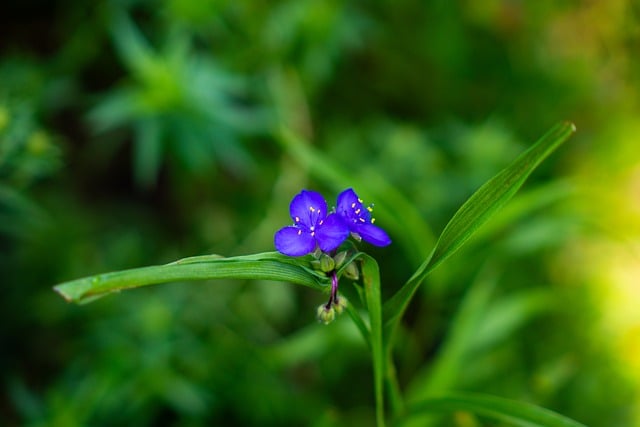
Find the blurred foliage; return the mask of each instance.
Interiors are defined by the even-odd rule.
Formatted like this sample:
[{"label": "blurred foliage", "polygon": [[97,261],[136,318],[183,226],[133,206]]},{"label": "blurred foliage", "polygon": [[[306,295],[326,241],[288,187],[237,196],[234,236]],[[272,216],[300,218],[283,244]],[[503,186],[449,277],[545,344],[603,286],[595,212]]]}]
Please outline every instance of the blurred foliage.
[{"label": "blurred foliage", "polygon": [[41,124],[36,105],[42,95],[43,77],[33,65],[27,62],[13,61],[9,60],[0,64],[0,78],[4,84],[0,88],[0,233],[9,235],[22,233],[34,222],[40,221],[43,214],[31,200],[22,192],[38,181],[56,172],[60,166],[60,149],[56,143],[56,137]]},{"label": "blurred foliage", "polygon": [[[346,2],[311,0],[284,0],[273,3],[223,0],[103,0],[94,2],[29,0],[8,5],[0,16],[0,269],[4,294],[0,302],[1,424],[39,426],[108,425],[372,425],[374,416],[370,360],[364,343],[346,317],[327,327],[313,322],[319,295],[283,285],[234,282],[166,285],[105,299],[88,307],[66,306],[50,289],[57,282],[99,272],[159,263],[201,253],[242,254],[272,249],[272,233],[288,220],[288,200],[304,186],[335,194],[340,187],[352,186],[377,205],[378,222],[392,231],[394,249],[365,248],[380,261],[384,295],[390,295],[413,271],[457,207],[479,186],[560,118],[574,120],[580,132],[530,180],[521,194],[466,247],[434,272],[407,314],[395,354],[400,382],[414,399],[444,390],[480,391],[539,404],[591,425],[624,426],[640,423],[640,361],[637,281],[640,255],[639,167],[640,7],[631,0],[581,2],[445,1]],[[430,421],[438,425],[488,425],[463,413]],[[283,127],[300,135],[299,148],[280,140]]]},{"label": "blurred foliage", "polygon": [[189,40],[183,32],[171,32],[166,49],[157,55],[127,18],[121,16],[115,20],[113,35],[119,55],[135,81],[119,89],[112,90],[101,103],[97,105],[91,115],[95,127],[100,130],[108,130],[127,124],[134,127],[135,146],[133,161],[137,180],[140,184],[149,185],[155,181],[164,157],[177,159],[188,170],[200,170],[214,166],[211,160],[216,158],[232,172],[247,173],[251,163],[249,155],[239,144],[239,138],[248,133],[256,132],[264,120],[246,104],[250,101],[242,77],[226,73],[209,57],[189,52]]}]

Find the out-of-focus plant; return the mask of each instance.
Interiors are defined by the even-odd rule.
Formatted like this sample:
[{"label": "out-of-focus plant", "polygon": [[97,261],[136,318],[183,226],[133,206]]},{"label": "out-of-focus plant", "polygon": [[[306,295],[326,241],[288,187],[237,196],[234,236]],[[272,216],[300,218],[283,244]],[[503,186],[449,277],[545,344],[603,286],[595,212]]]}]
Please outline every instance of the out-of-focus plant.
[{"label": "out-of-focus plant", "polygon": [[[335,194],[352,185],[366,201],[375,201],[376,218],[394,240],[393,247],[367,250],[381,262],[382,299],[389,299],[430,254],[440,230],[472,191],[516,156],[544,125],[564,115],[579,123],[581,137],[544,163],[529,184],[419,287],[395,334],[393,358],[406,403],[453,390],[491,394],[534,403],[594,425],[631,426],[638,396],[634,259],[635,176],[622,162],[637,157],[638,15],[634,1],[582,2],[381,2],[375,3],[304,0],[265,2],[226,0],[101,0],[64,2],[12,3],[0,15],[0,61],[23,64],[1,75],[0,91],[24,94],[2,103],[13,120],[26,105],[35,132],[42,131],[54,145],[64,141],[64,169],[55,155],[47,168],[42,163],[5,182],[13,194],[0,207],[0,267],[3,289],[0,351],[0,424],[42,426],[125,424],[254,425],[374,425],[367,347],[354,323],[343,317],[327,327],[309,323],[318,300],[314,290],[259,281],[226,280],[200,286],[165,285],[103,300],[89,309],[62,305],[47,284],[102,271],[147,265],[197,253],[245,254],[265,251],[286,214],[288,198],[304,186]],[[223,95],[213,104],[260,111],[273,105],[261,97],[264,86],[289,110],[283,121],[291,132],[244,132],[253,121],[227,126],[209,110],[204,115],[231,134],[249,160],[250,179],[237,179],[235,166],[206,145],[216,137],[194,137],[194,115],[174,106],[194,103],[189,95],[162,110],[154,100],[190,90],[193,67],[175,65],[181,61],[223,75],[210,91]],[[123,92],[146,108],[133,113],[123,104],[123,118],[100,132],[99,122],[84,120]],[[146,77],[123,54],[129,29],[140,39],[153,74],[177,77]],[[160,165],[147,173],[135,165],[144,132],[158,134],[160,155],[139,161]],[[462,409],[447,417],[413,422],[464,426],[483,423]],[[138,185],[162,184],[141,193],[121,165],[133,165]],[[192,164],[182,153],[193,139],[202,158]],[[351,286],[340,287],[356,308],[360,299]],[[34,165],[34,156],[19,156],[21,165]],[[153,122],[158,131],[140,131],[143,123]],[[444,409],[449,403],[434,401],[428,410]],[[209,103],[189,110],[207,110]]]},{"label": "out-of-focus plant", "polygon": [[227,71],[209,55],[204,55],[195,49],[189,35],[178,29],[169,32],[162,50],[154,50],[135,25],[124,14],[114,21],[112,34],[118,54],[128,72],[128,78],[101,101],[93,110],[90,117],[96,129],[101,132],[126,127],[132,128],[134,141],[133,166],[137,183],[143,186],[153,185],[162,166],[175,160],[178,166],[193,172],[201,171],[220,165],[236,175],[246,175],[252,171],[254,161],[243,145],[243,136],[264,132],[268,123],[266,113],[254,105],[256,94],[251,92],[247,78]]},{"label": "out-of-focus plant", "polygon": [[581,290],[588,298],[599,302],[590,312],[573,314],[592,319],[594,333],[588,334],[591,370],[602,378],[627,378],[629,385],[620,384],[611,389],[611,401],[594,403],[587,408],[580,408],[579,402],[572,402],[578,412],[583,413],[585,417],[591,417],[607,408],[615,407],[617,401],[631,413],[629,425],[640,424],[640,408],[625,396],[632,384],[637,384],[640,375],[640,352],[638,336],[640,332],[640,313],[637,309],[640,294],[638,286],[640,266],[640,152],[636,149],[640,143],[640,129],[636,115],[629,115],[619,111],[607,123],[600,143],[579,159],[572,159],[570,168],[574,171],[576,186],[583,197],[573,197],[565,201],[566,209],[574,212],[576,217],[583,218],[584,226],[588,231],[564,242],[562,254],[554,262],[552,268],[557,281],[564,284],[583,283]]},{"label": "out-of-focus plant", "polygon": [[305,90],[313,97],[321,87],[325,86],[339,65],[340,58],[347,52],[361,47],[363,42],[363,33],[369,29],[366,20],[352,5],[338,1],[303,0],[299,1],[283,2],[270,11],[264,28],[265,48],[279,62],[293,65],[304,77]]},{"label": "out-of-focus plant", "polygon": [[0,233],[20,234],[29,222],[42,218],[42,213],[36,204],[32,202],[27,192],[34,182],[50,175],[60,167],[60,150],[54,141],[55,137],[39,122],[38,114],[39,90],[43,85],[43,77],[27,65],[16,61],[8,61],[0,65],[0,79],[3,83],[0,87]]},{"label": "out-of-focus plant", "polygon": [[[369,207],[350,189],[339,194],[336,212],[328,212],[328,205],[319,193],[302,191],[291,201],[290,214],[295,225],[282,228],[275,235],[275,245],[280,253],[267,253],[227,258],[216,255],[209,255],[186,258],[167,265],[134,269],[102,274],[61,284],[54,289],[69,301],[85,303],[117,291],[169,281],[235,278],[285,281],[330,292],[329,302],[318,308],[318,318],[327,324],[346,309],[371,351],[376,424],[383,427],[387,422],[385,395],[391,410],[391,418],[408,425],[418,422],[419,418],[437,411],[464,410],[501,420],[510,420],[519,425],[560,426],[577,426],[581,424],[532,405],[480,395],[445,394],[435,397],[430,389],[434,381],[441,380],[438,376],[421,379],[417,390],[410,390],[406,401],[397,378],[393,355],[393,350],[400,321],[416,291],[428,275],[454,253],[497,211],[509,201],[536,167],[576,130],[572,123],[560,123],[501,172],[481,186],[461,207],[447,224],[431,252],[407,282],[390,299],[382,300],[379,267],[374,259],[345,240],[350,232],[358,241],[362,239],[378,246],[386,246],[391,242],[385,232],[376,226]],[[337,293],[341,277],[353,281],[360,308],[356,308]],[[464,334],[454,337],[457,347],[472,338]],[[448,364],[455,353],[446,353],[442,363]],[[461,329],[469,320],[462,317],[457,324]],[[287,129],[283,129],[283,138],[292,138]],[[470,301],[470,307],[480,307],[477,302]],[[447,390],[441,384],[433,390]]]}]

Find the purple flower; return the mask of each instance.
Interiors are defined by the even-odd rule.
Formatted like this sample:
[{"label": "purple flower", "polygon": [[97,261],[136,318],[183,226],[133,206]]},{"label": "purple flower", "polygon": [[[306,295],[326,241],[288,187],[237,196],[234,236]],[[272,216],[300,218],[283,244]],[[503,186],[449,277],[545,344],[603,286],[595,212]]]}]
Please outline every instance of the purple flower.
[{"label": "purple flower", "polygon": [[363,240],[376,246],[386,246],[390,244],[391,240],[385,231],[374,224],[375,220],[371,215],[373,210],[372,205],[365,207],[362,200],[356,194],[353,189],[350,188],[339,194],[337,201],[337,212],[346,222],[353,237],[357,240]]},{"label": "purple flower", "polygon": [[318,246],[324,252],[328,252],[337,248],[349,236],[349,228],[341,216],[334,213],[328,214],[327,204],[323,197],[317,192],[303,190],[294,197],[290,205],[290,214],[295,224],[281,228],[274,236],[274,243],[277,250],[282,253],[289,256],[301,256],[314,252]]}]

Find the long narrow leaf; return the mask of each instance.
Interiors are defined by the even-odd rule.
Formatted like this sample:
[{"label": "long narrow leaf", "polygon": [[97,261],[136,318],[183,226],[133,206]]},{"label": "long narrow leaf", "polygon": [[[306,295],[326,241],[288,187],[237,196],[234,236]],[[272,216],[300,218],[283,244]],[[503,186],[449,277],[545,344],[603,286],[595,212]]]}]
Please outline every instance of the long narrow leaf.
[{"label": "long narrow leaf", "polygon": [[326,288],[326,280],[312,271],[303,266],[304,259],[286,257],[273,252],[256,255],[224,258],[217,255],[189,258],[165,265],[144,267],[96,275],[67,282],[55,286],[54,290],[70,302],[85,303],[110,293],[143,286],[178,281],[185,281],[215,279],[256,279],[280,281],[303,285],[320,290]]},{"label": "long narrow leaf", "polygon": [[365,296],[370,323],[370,339],[374,376],[374,384],[377,426],[382,427],[385,425],[384,414],[384,400],[385,354],[383,345],[382,312],[379,269],[376,261],[366,254],[362,254],[362,273]]},{"label": "long narrow leaf", "polygon": [[409,401],[421,401],[436,394],[438,391],[454,389],[460,373],[464,371],[464,365],[470,361],[470,349],[474,342],[474,337],[482,322],[482,316],[487,310],[487,306],[491,299],[493,289],[497,280],[495,272],[491,268],[487,268],[476,279],[464,297],[451,323],[451,328],[448,332],[442,345],[433,362],[415,375],[409,387],[408,396]]},{"label": "long narrow leaf", "polygon": [[388,325],[392,325],[400,318],[414,294],[426,276],[435,268],[448,258],[468,240],[478,228],[482,225],[513,196],[536,167],[566,140],[576,129],[572,122],[563,122],[556,125],[531,147],[507,167],[483,185],[466,201],[451,219],[440,236],[432,253],[405,284],[384,306],[384,316]]},{"label": "long narrow leaf", "polygon": [[497,420],[504,421],[516,426],[533,427],[585,427],[584,425],[571,419],[551,411],[532,404],[498,397],[478,394],[459,393],[426,400],[414,405],[409,411],[406,420],[416,415],[437,412],[450,412],[465,411]]}]

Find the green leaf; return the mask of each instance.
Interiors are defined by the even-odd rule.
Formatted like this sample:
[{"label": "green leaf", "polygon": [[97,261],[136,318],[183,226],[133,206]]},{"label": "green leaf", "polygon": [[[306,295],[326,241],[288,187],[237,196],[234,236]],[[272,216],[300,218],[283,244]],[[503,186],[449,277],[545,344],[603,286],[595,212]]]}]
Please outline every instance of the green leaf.
[{"label": "green leaf", "polygon": [[[448,332],[446,338],[433,362],[415,375],[409,387],[408,395],[410,401],[420,401],[434,395],[440,391],[454,389],[461,372],[465,370],[465,364],[469,362],[470,356],[470,349],[474,342],[474,338],[486,312],[497,280],[496,275],[491,268],[479,275],[465,295],[451,323],[451,328]],[[424,425],[424,423],[418,423],[415,425]]]},{"label": "green leaf", "polygon": [[140,76],[145,76],[151,74],[155,66],[155,54],[152,48],[146,39],[140,31],[127,15],[123,13],[118,13],[113,20],[112,34],[115,46],[120,57],[129,69]]},{"label": "green leaf", "polygon": [[398,292],[388,300],[384,307],[384,316],[388,325],[392,327],[402,315],[415,292],[428,274],[448,258],[468,240],[478,228],[509,201],[536,167],[576,131],[574,124],[569,122],[563,122],[556,125],[531,147],[507,167],[479,188],[461,207],[451,219],[440,236],[431,254]]},{"label": "green leaf", "polygon": [[516,426],[536,427],[585,427],[584,425],[559,414],[532,404],[493,396],[467,393],[456,393],[426,400],[411,407],[405,420],[410,420],[412,416],[436,412],[450,412],[465,411],[497,420],[504,421]]},{"label": "green leaf", "polygon": [[384,401],[385,353],[383,344],[382,317],[382,309],[380,287],[380,280],[378,264],[373,258],[365,254],[361,254],[362,266],[361,264],[362,279],[364,287],[367,309],[369,313],[370,329],[370,342],[374,375],[374,383],[376,410],[376,418],[378,427],[384,426]]},{"label": "green leaf", "polygon": [[309,258],[295,258],[287,257],[275,252],[269,252],[254,255],[225,258],[217,255],[202,256],[184,259],[165,265],[144,267],[108,273],[82,278],[57,285],[53,289],[70,302],[85,303],[111,293],[148,285],[179,281],[222,279],[256,279],[280,281],[303,285],[319,290],[326,289],[328,279],[306,267]]},{"label": "green leaf", "polygon": [[493,219],[477,231],[472,241],[467,242],[467,247],[471,244],[476,245],[486,244],[487,240],[494,238],[496,234],[504,231],[507,226],[523,219],[531,216],[536,213],[540,213],[546,217],[548,210],[556,204],[567,199],[576,194],[576,190],[575,185],[566,180],[555,179],[556,180],[537,185],[533,188],[523,189],[516,195],[512,199],[508,204],[495,215]]}]

